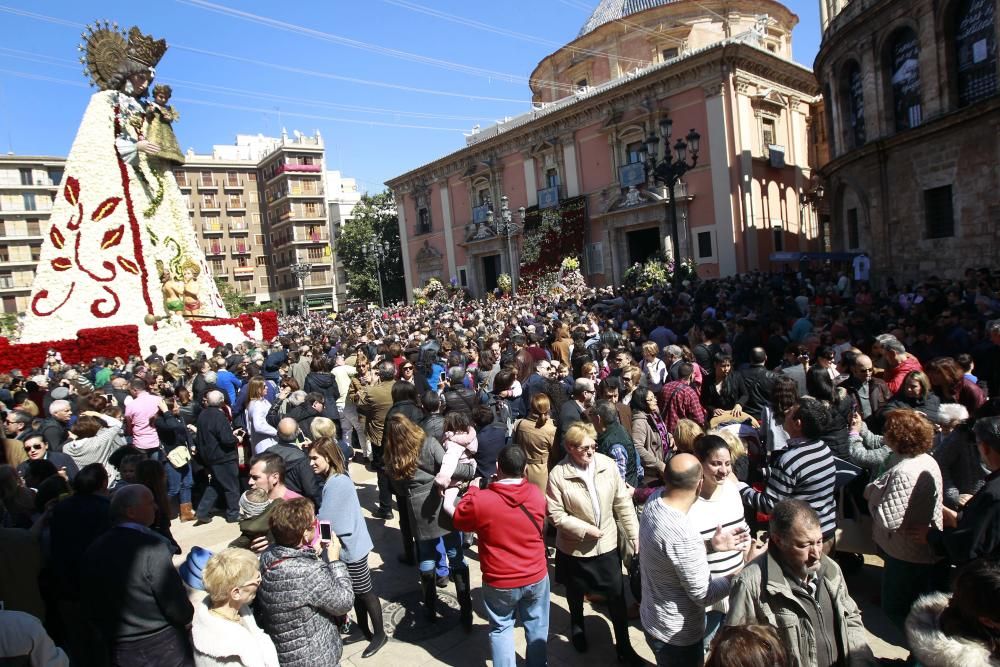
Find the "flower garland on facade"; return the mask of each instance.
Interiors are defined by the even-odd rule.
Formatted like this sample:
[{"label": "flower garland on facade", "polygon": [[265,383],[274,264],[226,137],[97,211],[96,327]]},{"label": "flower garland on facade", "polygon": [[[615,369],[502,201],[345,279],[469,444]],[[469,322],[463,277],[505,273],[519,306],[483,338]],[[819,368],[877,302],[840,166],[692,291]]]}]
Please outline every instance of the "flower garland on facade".
[{"label": "flower garland on facade", "polygon": [[520,275],[522,280],[528,280],[557,269],[563,258],[582,255],[584,247],[584,232],[586,220],[586,197],[579,197],[563,202],[558,209],[550,209],[540,212],[536,209],[529,214],[522,242],[520,262]]},{"label": "flower garland on facade", "polygon": [[[642,291],[667,284],[675,278],[675,264],[673,259],[665,259],[659,255],[654,255],[641,264],[637,262],[627,268],[623,276],[623,285],[628,288]],[[692,279],[696,276],[696,272],[690,260],[683,260],[680,264],[678,269],[680,279]]]}]

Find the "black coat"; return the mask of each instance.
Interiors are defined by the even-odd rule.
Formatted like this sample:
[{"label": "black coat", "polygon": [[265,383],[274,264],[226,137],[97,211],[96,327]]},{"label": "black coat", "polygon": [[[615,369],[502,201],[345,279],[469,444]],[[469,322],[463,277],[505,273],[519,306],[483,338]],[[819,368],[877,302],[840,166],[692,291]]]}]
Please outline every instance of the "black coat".
[{"label": "black coat", "polygon": [[52,417],[48,417],[43,420],[40,427],[39,432],[48,445],[49,451],[56,452],[61,452],[64,444],[69,438],[69,431],[66,424]]},{"label": "black coat", "polygon": [[339,388],[335,378],[331,373],[325,372],[311,372],[306,376],[303,389],[308,393],[315,392],[322,394],[324,397],[324,409],[323,416],[335,420],[340,419],[339,411],[337,406],[337,402],[340,396]]},{"label": "black coat", "polygon": [[959,516],[957,528],[940,531],[933,528],[928,533],[928,543],[934,551],[943,556],[952,564],[960,565],[979,558],[995,559],[1000,556],[1000,471],[995,471],[988,476],[985,485],[970,499]]},{"label": "black coat", "polygon": [[455,388],[450,388],[444,391],[442,398],[445,404],[443,412],[445,414],[452,412],[461,412],[472,418],[474,409],[479,402],[478,395],[474,391],[463,386]]},{"label": "black coat", "polygon": [[746,399],[742,405],[743,411],[760,421],[762,417],[763,408],[770,403],[772,390],[776,376],[774,372],[770,371],[763,365],[758,366],[752,365],[737,372],[742,379],[744,392]]},{"label": "black coat", "polygon": [[205,466],[237,461],[237,439],[233,434],[232,427],[225,413],[219,407],[206,407],[199,414],[196,427],[197,431],[195,439],[198,455]]},{"label": "black coat", "polygon": [[190,432],[181,416],[170,413],[160,413],[155,419],[154,424],[157,431],[158,437],[165,451],[169,452],[173,449],[179,446],[190,446],[192,442]]},{"label": "black coat", "polygon": [[142,639],[173,626],[183,632],[192,621],[193,609],[179,574],[173,563],[169,544],[161,537],[153,533],[118,526],[111,529],[96,539],[86,551],[81,562],[81,603],[84,616],[93,623],[100,632],[101,643]]},{"label": "black coat", "polygon": [[283,460],[286,468],[285,477],[285,485],[291,490],[313,501],[317,512],[321,503],[323,483],[317,477],[310,465],[308,457],[303,450],[294,444],[279,441],[266,451],[279,455]]}]

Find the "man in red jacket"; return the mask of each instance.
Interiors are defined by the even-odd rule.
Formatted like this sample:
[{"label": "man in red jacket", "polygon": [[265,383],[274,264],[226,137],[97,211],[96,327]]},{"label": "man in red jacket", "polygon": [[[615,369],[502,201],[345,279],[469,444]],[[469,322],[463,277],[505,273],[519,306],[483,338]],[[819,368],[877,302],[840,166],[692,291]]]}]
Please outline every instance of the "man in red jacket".
[{"label": "man in red jacket", "polygon": [[895,338],[885,340],[882,344],[889,367],[885,380],[892,395],[896,393],[902,388],[906,375],[913,371],[923,371],[922,366],[917,358],[907,352],[902,342]]},{"label": "man in red jacket", "polygon": [[549,600],[550,588],[543,535],[546,503],[542,493],[525,479],[526,455],[521,446],[509,445],[500,452],[497,463],[497,475],[485,490],[471,486],[456,507],[453,519],[456,530],[477,532],[483,578],[483,598],[491,628],[490,639],[493,664],[499,666],[516,665],[513,633],[515,617],[520,617],[526,636],[526,666],[539,667],[546,665],[549,618]]}]

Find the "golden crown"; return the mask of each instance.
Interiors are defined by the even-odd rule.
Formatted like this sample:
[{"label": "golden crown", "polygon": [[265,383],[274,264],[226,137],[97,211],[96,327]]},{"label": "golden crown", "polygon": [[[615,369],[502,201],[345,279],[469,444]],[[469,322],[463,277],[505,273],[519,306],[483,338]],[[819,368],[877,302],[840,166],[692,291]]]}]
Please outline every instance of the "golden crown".
[{"label": "golden crown", "polygon": [[151,36],[145,35],[136,27],[132,27],[127,37],[115,22],[98,21],[88,27],[81,36],[84,41],[78,48],[83,54],[79,60],[86,66],[84,73],[102,90],[108,89],[109,82],[125,58],[131,60],[151,68],[157,64],[167,49],[165,40],[154,40]]},{"label": "golden crown", "polygon": [[144,35],[138,27],[134,26],[129,30],[127,56],[132,60],[152,68],[157,65],[167,49],[167,45],[164,39],[155,40],[149,35]]}]

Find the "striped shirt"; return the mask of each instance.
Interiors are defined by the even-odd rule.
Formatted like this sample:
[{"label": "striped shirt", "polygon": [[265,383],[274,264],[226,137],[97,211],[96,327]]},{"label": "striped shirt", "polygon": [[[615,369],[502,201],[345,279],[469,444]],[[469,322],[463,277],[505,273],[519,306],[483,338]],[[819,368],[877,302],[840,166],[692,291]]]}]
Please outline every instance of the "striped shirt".
[{"label": "striped shirt", "polygon": [[728,578],[711,576],[702,538],[687,515],[661,501],[662,489],[654,493],[646,503],[640,520],[639,539],[640,567],[642,579],[642,599],[639,612],[643,627],[650,635],[673,646],[688,646],[702,641],[705,631],[705,607],[728,596],[731,582]]},{"label": "striped shirt", "polygon": [[[713,499],[698,498],[688,514],[688,519],[700,534],[703,542],[709,541],[714,535],[720,525],[725,531],[733,526],[748,528],[745,518],[743,504],[736,483],[724,482]],[[714,576],[725,576],[739,569],[743,563],[745,551],[734,550],[728,551],[708,552],[707,557],[710,574]],[[728,612],[728,597],[708,607],[708,610]]]},{"label": "striped shirt", "polygon": [[802,439],[790,440],[787,447],[776,454],[776,458],[771,468],[766,487],[762,493],[748,487],[741,488],[741,494],[745,503],[754,510],[769,513],[777,503],[785,499],[794,498],[807,502],[818,514],[824,539],[829,539],[833,536],[836,526],[835,497],[836,469],[832,452],[826,444],[821,441],[810,442]]}]

